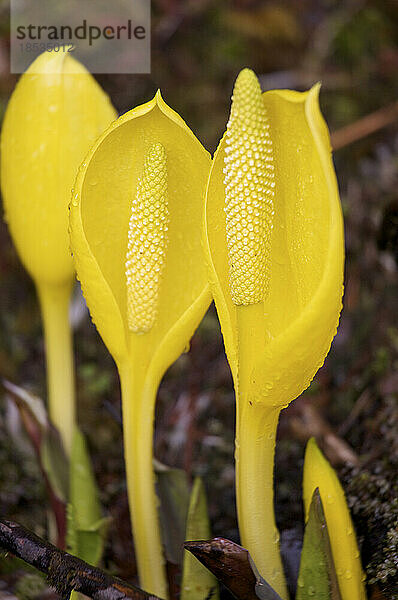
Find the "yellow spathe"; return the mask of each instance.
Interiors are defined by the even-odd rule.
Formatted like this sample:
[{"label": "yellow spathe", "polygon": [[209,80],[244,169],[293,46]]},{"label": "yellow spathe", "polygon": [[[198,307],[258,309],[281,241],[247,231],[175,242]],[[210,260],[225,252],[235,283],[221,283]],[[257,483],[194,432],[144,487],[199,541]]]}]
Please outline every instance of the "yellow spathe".
[{"label": "yellow spathe", "polygon": [[327,129],[319,110],[317,85],[305,94],[292,91],[272,91],[262,94],[254,73],[247,68],[239,75],[235,85],[229,123],[215,155],[207,187],[204,226],[204,242],[211,290],[214,297],[235,386],[237,406],[236,456],[238,517],[242,541],[262,574],[283,598],[287,596],[278,548],[278,535],[273,514],[273,487],[272,482],[275,436],[279,412],[306,389],[327,355],[338,325],[343,287],[344,248],[342,215]]},{"label": "yellow spathe", "polygon": [[71,241],[76,267],[93,321],[117,364],[121,380],[126,467],[132,522],[141,587],[166,599],[167,593],[152,468],[152,435],[155,403],[158,386],[165,371],[186,348],[195,329],[201,320],[211,300],[201,244],[201,228],[205,187],[211,163],[209,155],[178,114],[166,105],[158,91],[153,100],[128,112],[113,123],[92,148],[81,167],[76,183],[70,211]]},{"label": "yellow spathe", "polygon": [[[118,365],[130,360],[131,356],[137,353],[141,362],[152,363],[159,360],[157,371],[163,373],[182,352],[208,305],[210,296],[207,284],[206,269],[202,258],[200,224],[202,216],[204,187],[210,166],[210,157],[203,147],[178,114],[165,104],[158,92],[153,100],[130,111],[118,119],[93,146],[79,172],[71,205],[71,240],[77,272],[93,319],[103,339]],[[162,144],[167,158],[168,226],[163,272],[160,280],[156,321],[146,334],[132,332],[129,328],[126,285],[126,257],[131,206],[144,166],[147,153],[153,144]]]},{"label": "yellow spathe", "polygon": [[340,591],[343,600],[366,600],[365,579],[361,564],[360,557],[353,525],[342,487],[335,472],[318,447],[315,440],[311,438],[307,445],[304,463],[303,496],[306,520],[307,520],[313,492],[318,487],[322,502]]},{"label": "yellow spathe", "polygon": [[[323,362],[337,329],[343,286],[344,243],[341,209],[331,156],[328,132],[319,110],[318,97],[319,87],[315,86],[309,92],[271,91],[262,95],[269,122],[275,177],[274,211],[270,253],[268,258],[269,280],[268,294],[262,302],[261,314],[263,334],[252,341],[250,348],[251,374],[248,391],[252,400],[276,407],[285,406],[306,388]],[[236,379],[240,340],[238,336],[237,315],[247,309],[235,305],[231,297],[224,206],[225,201],[224,166],[226,139],[224,135],[215,155],[207,190],[205,237],[211,286],[221,323],[229,362]]]}]

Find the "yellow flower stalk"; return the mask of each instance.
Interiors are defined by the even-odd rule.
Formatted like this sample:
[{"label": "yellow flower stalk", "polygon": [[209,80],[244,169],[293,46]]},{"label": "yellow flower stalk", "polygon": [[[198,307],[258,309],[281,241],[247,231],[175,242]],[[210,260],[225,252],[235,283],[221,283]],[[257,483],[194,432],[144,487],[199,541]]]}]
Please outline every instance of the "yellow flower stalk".
[{"label": "yellow flower stalk", "polygon": [[318,106],[319,85],[304,93],[276,90],[262,94],[255,73],[245,68],[238,76],[233,93],[231,112],[226,131],[215,154],[207,188],[204,230],[204,242],[209,270],[210,283],[222,329],[226,351],[234,381],[237,408],[236,443],[236,479],[238,516],[241,538],[262,575],[283,598],[287,598],[273,508],[273,467],[276,430],[280,411],[306,389],[327,355],[337,327],[341,305],[344,253],[342,215],[330,150],[329,136]]},{"label": "yellow flower stalk", "polygon": [[74,279],[73,263],[69,247],[68,228],[68,207],[72,187],[78,167],[94,140],[116,116],[108,98],[85,68],[67,53],[43,52],[21,77],[7,107],[1,138],[1,180],[6,216],[11,234],[23,263],[35,282],[41,305],[45,334],[49,407],[50,418],[61,433],[66,450],[70,450],[75,420],[74,383],[74,370],[71,332],[68,315],[70,296]]},{"label": "yellow flower stalk", "polygon": [[133,531],[141,586],[147,591],[166,599],[167,592],[152,466],[153,424],[157,390],[164,373],[184,350],[211,300],[201,248],[201,225],[204,193],[211,162],[208,154],[178,114],[165,104],[159,91],[153,100],[128,112],[113,123],[92,148],[78,175],[70,210],[71,242],[77,272],[94,322],[117,365],[121,382],[126,470]]},{"label": "yellow flower stalk", "polygon": [[342,487],[335,472],[318,447],[315,440],[311,438],[307,445],[304,464],[303,495],[305,514],[307,521],[312,497],[314,490],[318,488],[322,502],[339,586],[342,600],[366,600],[365,579],[361,564],[360,557],[353,525]]}]

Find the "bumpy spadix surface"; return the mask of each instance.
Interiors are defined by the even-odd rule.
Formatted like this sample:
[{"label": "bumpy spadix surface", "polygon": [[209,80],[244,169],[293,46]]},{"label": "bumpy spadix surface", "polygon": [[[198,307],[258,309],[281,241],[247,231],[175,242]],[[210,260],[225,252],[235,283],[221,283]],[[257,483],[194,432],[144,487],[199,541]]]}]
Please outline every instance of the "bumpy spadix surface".
[{"label": "bumpy spadix surface", "polygon": [[128,328],[133,332],[144,333],[150,330],[156,318],[159,287],[164,265],[169,216],[167,200],[167,176],[166,153],[162,144],[156,143],[151,146],[146,157],[142,176],[139,178],[136,193],[133,197],[128,235],[128,245],[126,259],[127,307]]},{"label": "bumpy spadix surface", "polygon": [[263,300],[266,295],[269,279],[269,258],[271,241],[272,221],[274,212],[273,203],[275,183],[271,140],[269,132],[269,123],[258,80],[251,70],[245,69],[239,74],[234,88],[230,118],[227,126],[224,168],[226,231],[229,258],[230,284],[233,302],[238,305],[254,304]]}]

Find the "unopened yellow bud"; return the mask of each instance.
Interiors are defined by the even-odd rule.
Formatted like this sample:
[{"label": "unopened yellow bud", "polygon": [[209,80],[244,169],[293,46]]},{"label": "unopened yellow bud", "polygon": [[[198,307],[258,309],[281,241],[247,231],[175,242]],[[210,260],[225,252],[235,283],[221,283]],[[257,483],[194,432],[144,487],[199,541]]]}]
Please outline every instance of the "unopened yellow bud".
[{"label": "unopened yellow bud", "polygon": [[254,72],[245,68],[238,76],[234,88],[230,118],[227,127],[226,138],[224,178],[225,192],[226,232],[230,271],[230,288],[233,302],[237,305],[248,305],[260,302],[266,297],[269,281],[269,259],[274,208],[273,202],[275,182],[272,149],[267,112],[262,98],[260,85]]}]

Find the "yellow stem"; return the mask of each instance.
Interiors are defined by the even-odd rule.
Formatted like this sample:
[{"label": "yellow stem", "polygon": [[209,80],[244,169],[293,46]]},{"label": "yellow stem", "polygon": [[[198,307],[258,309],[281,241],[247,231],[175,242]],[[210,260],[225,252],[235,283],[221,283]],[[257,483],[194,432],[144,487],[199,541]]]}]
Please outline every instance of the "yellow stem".
[{"label": "yellow stem", "polygon": [[61,286],[38,284],[37,288],[40,301],[44,326],[47,372],[48,403],[50,419],[60,432],[66,452],[70,453],[75,422],[75,388],[73,347],[72,334],[69,319],[69,308],[72,283],[68,283]]},{"label": "yellow stem", "polygon": [[235,449],[236,467],[236,490],[239,530],[243,546],[248,549],[260,573],[283,599],[287,600],[288,596],[279,548],[279,534],[275,525],[273,480],[276,433],[280,409],[267,406],[263,399],[256,396],[256,384],[252,377],[253,366],[256,358],[253,354],[253,348],[263,347],[266,342],[266,332],[264,326],[264,307],[263,302],[251,305],[238,307],[237,320],[239,345],[238,358],[238,379],[235,383],[236,401],[237,408]]},{"label": "yellow stem", "polygon": [[279,549],[279,534],[275,524],[273,480],[275,440],[279,414],[279,409],[269,409],[256,403],[245,405],[241,398],[241,408],[239,418],[239,427],[236,438],[236,478],[238,521],[242,545],[249,550],[252,558],[262,576],[284,600],[288,597],[282,564]]},{"label": "yellow stem", "polygon": [[141,381],[134,380],[130,368],[119,369],[121,382],[123,415],[124,443],[128,494],[136,557],[141,588],[164,599],[168,598],[168,591],[157,509],[157,500],[154,482],[153,463],[153,429],[154,413],[157,390],[157,384],[148,379]]}]

